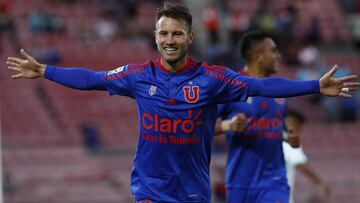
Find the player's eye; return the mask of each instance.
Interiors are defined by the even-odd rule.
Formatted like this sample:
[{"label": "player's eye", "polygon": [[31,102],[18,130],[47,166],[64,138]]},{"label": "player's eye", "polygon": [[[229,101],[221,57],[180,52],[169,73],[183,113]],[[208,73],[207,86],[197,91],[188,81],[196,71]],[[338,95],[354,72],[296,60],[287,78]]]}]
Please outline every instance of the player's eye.
[{"label": "player's eye", "polygon": [[174,35],[176,36],[180,36],[184,34],[181,32],[175,32]]}]

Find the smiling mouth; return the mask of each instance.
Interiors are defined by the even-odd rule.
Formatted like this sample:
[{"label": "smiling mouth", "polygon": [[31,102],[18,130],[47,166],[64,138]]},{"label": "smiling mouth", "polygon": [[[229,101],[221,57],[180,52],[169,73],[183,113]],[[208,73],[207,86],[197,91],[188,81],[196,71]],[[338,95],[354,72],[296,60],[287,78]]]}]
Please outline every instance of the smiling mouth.
[{"label": "smiling mouth", "polygon": [[173,54],[179,49],[172,47],[167,47],[165,48],[164,49],[167,54]]}]

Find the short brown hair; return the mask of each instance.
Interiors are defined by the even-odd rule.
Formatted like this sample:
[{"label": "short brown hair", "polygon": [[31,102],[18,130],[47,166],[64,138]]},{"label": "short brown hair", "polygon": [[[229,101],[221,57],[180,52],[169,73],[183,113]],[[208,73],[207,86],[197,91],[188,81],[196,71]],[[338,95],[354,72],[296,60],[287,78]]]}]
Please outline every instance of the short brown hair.
[{"label": "short brown hair", "polygon": [[179,21],[183,21],[184,22],[188,25],[189,29],[190,30],[191,30],[192,24],[192,16],[188,8],[184,6],[180,5],[173,5],[165,4],[163,8],[158,10],[156,16],[156,22],[163,16],[175,19]]}]

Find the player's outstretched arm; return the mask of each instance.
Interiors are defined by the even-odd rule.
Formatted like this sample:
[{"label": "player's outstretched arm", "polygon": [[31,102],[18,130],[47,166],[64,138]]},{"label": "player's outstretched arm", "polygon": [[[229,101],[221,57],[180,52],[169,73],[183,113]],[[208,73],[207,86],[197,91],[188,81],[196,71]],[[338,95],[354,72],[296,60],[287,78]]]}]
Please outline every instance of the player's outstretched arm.
[{"label": "player's outstretched arm", "polygon": [[261,96],[273,98],[279,98],[299,96],[303,95],[312,94],[322,94],[327,96],[342,97],[351,97],[350,92],[358,90],[360,86],[357,75],[346,76],[337,78],[333,76],[337,70],[338,66],[336,65],[319,80],[306,80],[308,81],[291,80],[284,78],[271,77],[269,78],[260,78],[262,79],[248,77],[249,83],[249,87],[248,96]]},{"label": "player's outstretched arm", "polygon": [[330,71],[325,74],[324,75],[320,80],[320,93],[324,95],[330,96],[351,97],[353,96],[348,92],[359,90],[360,82],[356,81],[358,77],[357,75],[346,76],[338,78],[333,77],[333,76],[336,72],[339,66],[335,65],[334,65]]},{"label": "player's outstretched arm", "polygon": [[24,57],[23,59],[15,57],[8,57],[7,62],[8,68],[16,73],[12,77],[13,79],[22,78],[32,79],[40,77],[43,77],[47,79],[58,83],[71,88],[83,90],[106,90],[106,86],[108,83],[104,78],[102,73],[83,68],[66,68],[51,66],[39,63],[31,56],[22,49],[21,49],[20,53]]},{"label": "player's outstretched arm", "polygon": [[24,59],[19,58],[15,57],[8,57],[7,60],[8,69],[9,69],[16,72],[12,77],[14,79],[21,78],[25,78],[32,79],[44,76],[45,70],[46,65],[38,63],[36,60],[22,49],[21,48],[20,52]]}]

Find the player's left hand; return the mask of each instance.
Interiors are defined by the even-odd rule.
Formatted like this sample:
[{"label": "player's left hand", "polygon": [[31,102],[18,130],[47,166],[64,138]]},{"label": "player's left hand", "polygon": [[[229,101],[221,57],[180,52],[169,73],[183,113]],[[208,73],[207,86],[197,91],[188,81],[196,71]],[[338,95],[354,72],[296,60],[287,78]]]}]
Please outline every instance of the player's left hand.
[{"label": "player's left hand", "polygon": [[343,76],[345,77],[336,78],[332,76],[336,73],[336,72],[338,68],[338,65],[334,65],[331,70],[324,75],[320,80],[320,93],[327,96],[332,96],[347,97],[349,98],[353,96],[348,92],[359,90],[360,82],[356,81],[358,77],[357,75]]},{"label": "player's left hand", "polygon": [[244,113],[239,113],[233,117],[230,122],[230,130],[234,132],[241,132],[245,130],[246,128],[246,123],[247,119]]}]

